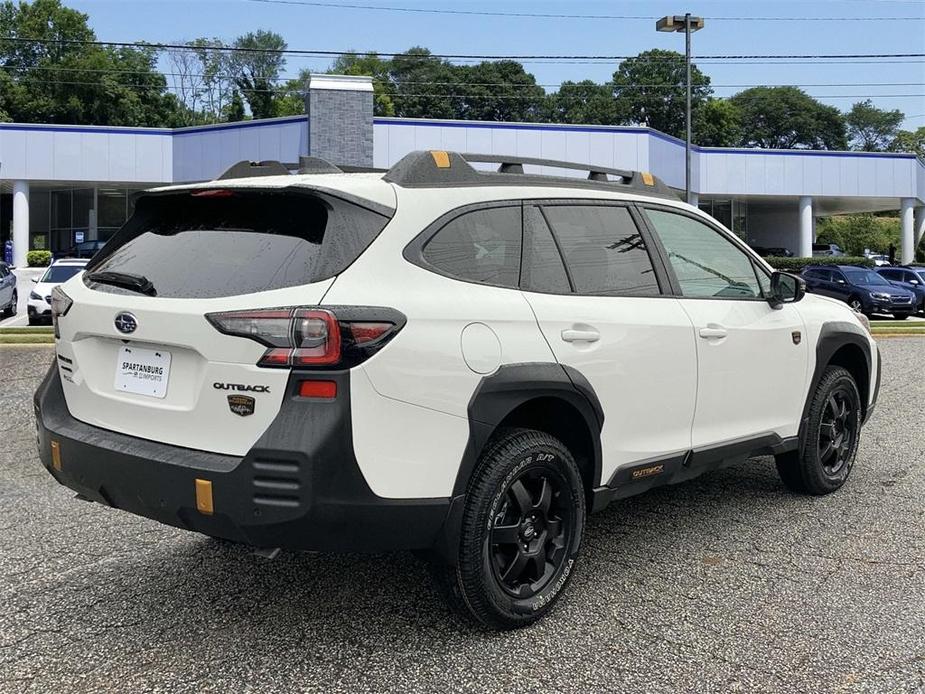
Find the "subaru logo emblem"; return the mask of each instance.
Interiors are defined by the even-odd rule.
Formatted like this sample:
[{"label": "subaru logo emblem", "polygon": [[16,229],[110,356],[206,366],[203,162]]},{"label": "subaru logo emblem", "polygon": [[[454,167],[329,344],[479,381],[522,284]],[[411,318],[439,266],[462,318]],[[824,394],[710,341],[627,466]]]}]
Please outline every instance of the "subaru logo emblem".
[{"label": "subaru logo emblem", "polygon": [[123,312],[116,315],[114,323],[117,330],[122,333],[127,334],[133,333],[137,328],[137,320],[131,313]]}]

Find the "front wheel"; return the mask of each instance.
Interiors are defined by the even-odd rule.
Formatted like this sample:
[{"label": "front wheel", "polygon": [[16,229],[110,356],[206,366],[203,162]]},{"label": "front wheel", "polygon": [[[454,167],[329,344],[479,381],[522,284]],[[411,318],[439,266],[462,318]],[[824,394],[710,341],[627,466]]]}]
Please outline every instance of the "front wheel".
[{"label": "front wheel", "polygon": [[493,629],[511,629],[532,624],[549,612],[574,572],[582,536],[585,517],[584,491],[580,474],[572,455],[558,439],[542,432],[526,429],[510,429],[500,432],[487,447],[468,487],[456,566],[437,567],[450,604],[456,611],[481,626]]},{"label": "front wheel", "polygon": [[850,307],[853,310],[858,313],[864,313],[863,303],[860,299],[856,297],[850,298],[848,303]]},{"label": "front wheel", "polygon": [[896,320],[906,320],[909,316],[909,314],[904,313],[901,313],[897,314],[893,314],[893,318]]},{"label": "front wheel", "polygon": [[855,380],[846,369],[836,366],[828,366],[817,386],[810,405],[808,420],[801,438],[798,451],[777,456],[776,465],[782,481],[791,491],[816,495],[828,494],[840,488],[848,478],[856,456],[859,441],[861,422],[861,400]]}]

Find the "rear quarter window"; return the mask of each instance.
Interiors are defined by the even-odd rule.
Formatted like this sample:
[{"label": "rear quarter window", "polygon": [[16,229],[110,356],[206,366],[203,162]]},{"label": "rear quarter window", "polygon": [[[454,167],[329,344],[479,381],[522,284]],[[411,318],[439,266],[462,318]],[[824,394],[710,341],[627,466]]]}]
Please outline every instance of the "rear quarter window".
[{"label": "rear quarter window", "polygon": [[[88,273],[106,271],[145,276],[153,285],[158,296],[173,298],[210,298],[247,294],[318,282],[341,273],[365,250],[390,220],[387,216],[345,200],[319,192],[265,191],[240,191],[204,196],[188,192],[146,196],[138,200],[134,215],[87,267]],[[109,285],[95,285],[83,276],[94,289],[117,292],[128,291]]]}]

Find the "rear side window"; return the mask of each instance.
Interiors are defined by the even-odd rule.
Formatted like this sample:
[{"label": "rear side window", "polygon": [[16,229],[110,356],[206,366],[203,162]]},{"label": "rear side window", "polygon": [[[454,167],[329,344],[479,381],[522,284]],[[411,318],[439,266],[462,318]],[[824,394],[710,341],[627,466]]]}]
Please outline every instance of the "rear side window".
[{"label": "rear side window", "polygon": [[423,248],[423,257],[426,262],[443,273],[458,279],[504,287],[517,288],[519,279],[522,235],[521,206],[517,205],[482,209],[467,212],[451,220],[432,237]]},{"label": "rear side window", "polygon": [[598,205],[548,205],[542,209],[558,241],[576,293],[590,295],[658,295],[660,291],[655,273],[643,240],[629,212],[625,207]]},{"label": "rear side window", "polygon": [[558,247],[546,222],[539,208],[531,206],[524,209],[523,256],[521,274],[521,288],[528,291],[563,294],[571,293],[572,289]]},{"label": "rear side window", "polygon": [[[141,197],[131,218],[86,269],[146,276],[159,296],[177,298],[210,298],[247,294],[307,284],[335,276],[348,266],[366,249],[388,222],[389,218],[359,205],[324,194],[281,191],[220,191],[212,195],[184,193]],[[109,285],[95,285],[100,290],[119,292],[126,291]]]}]

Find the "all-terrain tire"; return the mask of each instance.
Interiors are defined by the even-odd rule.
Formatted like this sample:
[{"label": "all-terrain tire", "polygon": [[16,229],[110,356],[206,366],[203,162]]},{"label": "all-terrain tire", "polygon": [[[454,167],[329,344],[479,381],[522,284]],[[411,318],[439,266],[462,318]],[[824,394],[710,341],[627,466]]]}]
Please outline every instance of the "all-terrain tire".
[{"label": "all-terrain tire", "polygon": [[550,611],[574,573],[585,521],[585,498],[581,475],[573,457],[561,441],[543,432],[519,428],[501,430],[486,447],[468,486],[455,567],[446,563],[435,565],[434,569],[450,604],[458,614],[484,628],[502,630],[526,626],[537,621]]},{"label": "all-terrain tire", "polygon": [[845,483],[852,469],[857,453],[861,423],[861,401],[856,382],[850,372],[840,366],[829,366],[825,370],[813,394],[807,422],[800,440],[798,450],[777,456],[776,464],[781,480],[790,491],[821,496],[836,491]]}]

